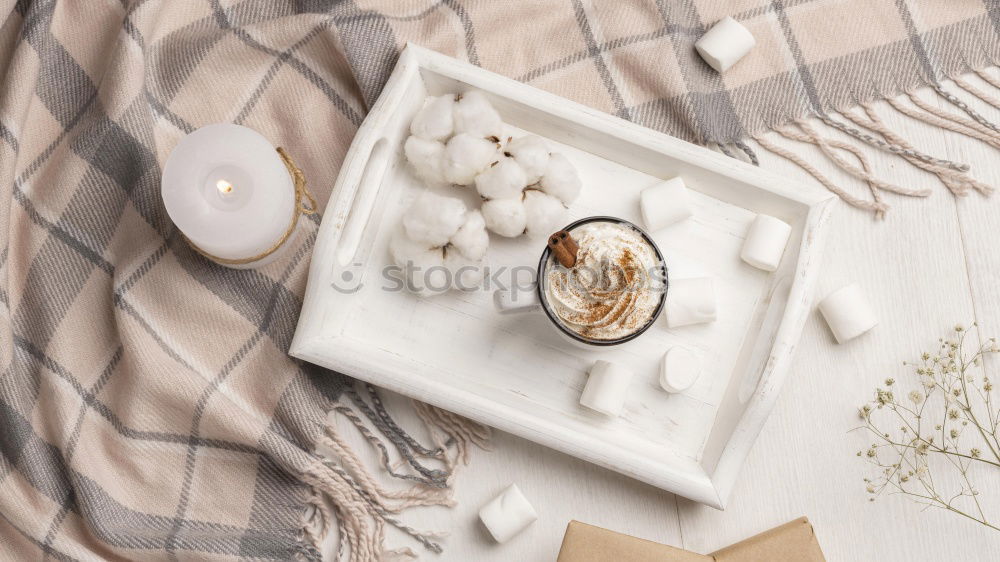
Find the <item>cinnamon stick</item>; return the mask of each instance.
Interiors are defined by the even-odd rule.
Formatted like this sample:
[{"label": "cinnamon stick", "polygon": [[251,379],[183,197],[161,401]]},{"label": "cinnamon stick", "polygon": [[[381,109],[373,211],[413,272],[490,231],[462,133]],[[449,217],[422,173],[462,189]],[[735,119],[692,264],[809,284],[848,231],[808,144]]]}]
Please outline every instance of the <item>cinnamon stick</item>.
[{"label": "cinnamon stick", "polygon": [[550,236],[548,242],[548,247],[553,255],[563,267],[570,268],[574,267],[576,263],[579,247],[568,231],[562,230]]}]

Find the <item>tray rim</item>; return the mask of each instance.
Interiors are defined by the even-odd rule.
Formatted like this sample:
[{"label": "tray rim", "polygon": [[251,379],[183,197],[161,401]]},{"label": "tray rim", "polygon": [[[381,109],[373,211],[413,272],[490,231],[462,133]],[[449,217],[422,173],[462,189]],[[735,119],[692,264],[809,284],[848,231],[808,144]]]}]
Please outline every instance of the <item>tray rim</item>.
[{"label": "tray rim", "polygon": [[[288,353],[293,356],[358,378],[476,420],[710,506],[724,509],[743,463],[774,404],[792,358],[811,305],[835,195],[813,188],[795,188],[789,181],[773,173],[549,93],[408,42],[382,92],[351,143],[318,232],[300,318]],[[407,384],[416,382],[388,374],[385,369],[343,352],[337,358],[328,353],[329,344],[338,337],[321,334],[325,312],[322,307],[313,305],[332,265],[356,197],[368,179],[365,175],[373,148],[382,138],[381,130],[403,99],[412,78],[421,68],[465,82],[476,88],[513,99],[529,99],[539,110],[576,122],[588,128],[642,146],[765,190],[808,207],[803,227],[803,234],[788,300],[780,318],[772,347],[754,391],[745,405],[711,472],[694,460],[664,469],[664,463],[636,455],[612,465],[607,459],[591,451],[585,451],[562,440],[552,428],[542,431],[527,423],[524,416],[509,407],[465,391],[438,386],[432,394],[425,385]],[[506,415],[483,417],[481,407],[486,405],[493,411],[511,410]],[[681,468],[688,463],[698,468]]]}]

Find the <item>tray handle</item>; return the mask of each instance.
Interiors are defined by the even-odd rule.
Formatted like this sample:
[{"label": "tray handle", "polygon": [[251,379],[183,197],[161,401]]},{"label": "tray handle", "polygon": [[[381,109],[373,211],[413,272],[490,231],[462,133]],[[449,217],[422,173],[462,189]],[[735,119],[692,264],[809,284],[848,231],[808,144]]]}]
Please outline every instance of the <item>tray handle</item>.
[{"label": "tray handle", "polygon": [[390,152],[390,144],[388,139],[384,137],[374,143],[370,153],[356,191],[356,196],[346,221],[337,252],[337,263],[342,267],[346,266],[353,261],[358,249],[364,231],[375,205],[379,187],[388,168]]}]

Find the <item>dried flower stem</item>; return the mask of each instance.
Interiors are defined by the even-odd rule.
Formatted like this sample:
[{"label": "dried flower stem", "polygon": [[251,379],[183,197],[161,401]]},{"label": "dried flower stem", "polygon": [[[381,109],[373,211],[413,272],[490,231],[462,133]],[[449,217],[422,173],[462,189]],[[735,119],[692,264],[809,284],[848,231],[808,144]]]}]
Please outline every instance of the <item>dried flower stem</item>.
[{"label": "dried flower stem", "polygon": [[[895,379],[886,379],[884,387],[875,388],[875,400],[862,406],[859,412],[864,424],[857,429],[864,430],[875,439],[868,449],[857,454],[878,469],[875,478],[864,478],[872,502],[884,492],[907,495],[926,509],[939,508],[962,516],[994,530],[1000,529],[988,516],[970,476],[970,469],[976,465],[992,470],[1000,470],[1000,412],[994,404],[992,383],[985,372],[984,361],[987,355],[1000,352],[994,337],[981,344],[970,356],[965,354],[968,332],[961,326],[956,326],[951,340],[942,339],[937,354],[923,353],[920,362],[913,366],[921,388],[909,391],[904,401],[898,400],[894,392],[897,387]],[[940,466],[958,474],[958,491],[950,494],[941,492],[933,474]],[[900,424],[897,431],[889,432],[879,426],[890,412],[889,420]],[[972,372],[983,366],[980,383]],[[965,434],[970,425],[976,431]]]}]

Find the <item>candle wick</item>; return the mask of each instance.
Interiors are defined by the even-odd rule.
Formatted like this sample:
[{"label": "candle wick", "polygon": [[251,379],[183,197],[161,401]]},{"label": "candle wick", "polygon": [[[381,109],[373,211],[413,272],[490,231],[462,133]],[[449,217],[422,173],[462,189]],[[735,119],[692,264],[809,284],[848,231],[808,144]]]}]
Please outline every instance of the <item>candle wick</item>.
[{"label": "candle wick", "polygon": [[232,184],[225,180],[218,180],[216,185],[220,193],[224,195],[231,193],[235,187]]}]

